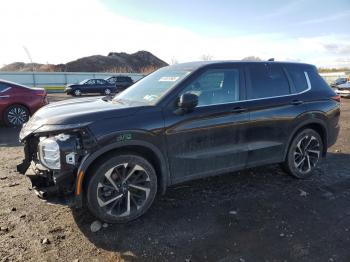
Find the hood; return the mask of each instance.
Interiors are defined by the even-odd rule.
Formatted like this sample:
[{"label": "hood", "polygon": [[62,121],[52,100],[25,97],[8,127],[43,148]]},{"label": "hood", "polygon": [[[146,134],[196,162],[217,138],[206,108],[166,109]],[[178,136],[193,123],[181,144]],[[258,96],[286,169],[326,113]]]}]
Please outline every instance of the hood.
[{"label": "hood", "polygon": [[345,83],[337,86],[339,87],[337,88],[350,88],[350,82]]},{"label": "hood", "polygon": [[83,98],[73,99],[52,103],[38,110],[22,129],[21,131],[20,138],[22,140],[29,135],[44,125],[71,125],[91,123],[105,119],[124,117],[135,113],[144,106],[123,103],[112,100],[108,100],[101,97],[93,97],[91,98]]}]

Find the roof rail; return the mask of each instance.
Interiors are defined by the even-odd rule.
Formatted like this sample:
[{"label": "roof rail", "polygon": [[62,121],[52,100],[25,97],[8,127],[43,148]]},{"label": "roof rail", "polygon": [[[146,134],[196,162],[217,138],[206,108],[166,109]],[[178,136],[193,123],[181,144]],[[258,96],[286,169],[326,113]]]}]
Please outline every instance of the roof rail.
[{"label": "roof rail", "polygon": [[269,61],[275,61],[275,58],[271,58],[269,59],[267,60]]}]

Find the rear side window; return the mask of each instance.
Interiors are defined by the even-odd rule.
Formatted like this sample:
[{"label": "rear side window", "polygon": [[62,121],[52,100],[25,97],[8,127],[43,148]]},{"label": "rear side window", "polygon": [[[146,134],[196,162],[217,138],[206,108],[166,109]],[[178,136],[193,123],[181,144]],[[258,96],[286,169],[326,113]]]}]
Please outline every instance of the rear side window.
[{"label": "rear side window", "polygon": [[285,65],[285,67],[287,70],[294,84],[296,93],[299,93],[304,91],[308,89],[307,79],[306,78],[305,71],[302,67],[295,65]]},{"label": "rear side window", "polygon": [[287,79],[283,70],[281,66],[277,64],[266,64],[260,63],[258,64],[252,64],[248,66],[249,70],[250,80],[251,87],[248,95],[250,99],[265,98],[291,94],[290,93],[290,88]]}]

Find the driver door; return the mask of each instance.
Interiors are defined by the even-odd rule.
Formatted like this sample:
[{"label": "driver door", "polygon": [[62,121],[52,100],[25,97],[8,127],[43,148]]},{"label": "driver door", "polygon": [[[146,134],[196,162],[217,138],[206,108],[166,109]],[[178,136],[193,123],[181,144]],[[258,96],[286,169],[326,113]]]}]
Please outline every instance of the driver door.
[{"label": "driver door", "polygon": [[245,111],[244,102],[240,102],[245,91],[243,70],[237,66],[228,68],[208,69],[202,73],[183,88],[179,95],[189,92],[197,95],[199,100],[198,106],[192,112],[181,115],[174,113],[174,109],[166,109],[165,114],[166,138],[169,161],[173,183],[189,180],[199,177],[232,171],[243,168],[246,164],[248,148],[246,144],[246,131],[249,118],[249,113]]}]

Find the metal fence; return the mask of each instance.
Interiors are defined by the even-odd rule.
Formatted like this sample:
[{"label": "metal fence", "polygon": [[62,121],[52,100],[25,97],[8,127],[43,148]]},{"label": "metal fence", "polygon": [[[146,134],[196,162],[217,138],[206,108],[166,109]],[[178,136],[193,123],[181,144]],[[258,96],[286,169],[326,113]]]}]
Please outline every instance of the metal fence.
[{"label": "metal fence", "polygon": [[116,76],[118,75],[129,76],[135,81],[139,80],[140,78],[144,77],[144,74],[132,73],[100,73],[74,72],[14,72],[0,72],[0,79],[6,80],[33,87],[61,87],[67,84],[72,84],[77,83],[85,79],[92,78],[106,78],[110,76]]}]

